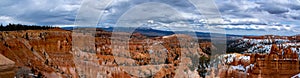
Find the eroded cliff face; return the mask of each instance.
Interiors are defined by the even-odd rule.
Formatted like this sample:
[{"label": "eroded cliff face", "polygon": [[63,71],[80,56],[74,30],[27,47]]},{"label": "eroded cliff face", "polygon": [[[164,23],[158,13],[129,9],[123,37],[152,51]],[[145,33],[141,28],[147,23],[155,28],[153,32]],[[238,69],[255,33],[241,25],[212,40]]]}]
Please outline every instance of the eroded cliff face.
[{"label": "eroded cliff face", "polygon": [[29,30],[27,31],[15,31],[1,32],[1,37],[0,35],[1,41],[0,50],[1,54],[14,61],[19,69],[17,71],[16,75],[17,77],[22,76],[35,76],[56,77],[60,76],[61,77],[79,77],[76,75],[77,73],[75,70],[75,65],[73,61],[73,56],[70,52],[71,48],[71,43],[70,45],[71,39],[70,32],[68,31],[56,30]]},{"label": "eroded cliff face", "polygon": [[[112,46],[111,33],[112,32],[98,31],[95,38],[86,36],[87,37],[72,35],[72,31],[56,30],[29,30],[25,31],[13,31],[1,32],[0,39],[0,53],[10,59],[14,61],[18,69],[16,73],[16,77],[39,77],[55,78],[60,77],[71,78],[86,77],[90,78],[97,77],[108,77],[112,78],[125,77],[154,77],[158,78],[163,77],[199,77],[199,69],[204,69],[202,65],[198,64],[204,59],[202,57],[208,58],[208,55],[202,51],[207,51],[209,43],[199,43],[194,39],[186,35],[173,35],[162,37],[153,37],[149,38],[138,33],[133,33],[127,45],[123,45],[124,41],[122,40],[117,40],[117,45]],[[87,41],[79,42],[71,42],[75,39],[82,39]],[[76,47],[84,47],[80,49],[76,48],[72,48],[72,44],[80,44]],[[122,38],[122,35],[129,33],[122,33],[120,32],[118,37]],[[91,43],[86,40],[91,40],[95,39],[95,43]],[[85,47],[85,46],[91,44],[95,47]],[[198,46],[207,46],[202,48]]]},{"label": "eroded cliff face", "polygon": [[1,54],[0,55],[0,77],[3,78],[13,78],[15,74],[14,69],[15,71],[15,62],[14,62],[11,60],[7,58]]},{"label": "eroded cliff face", "polygon": [[[219,65],[217,73],[219,73],[216,76],[223,78],[260,78],[260,77],[265,78],[289,78],[300,73],[299,68],[299,57],[300,53],[299,48],[299,43],[298,36],[286,36],[288,37],[282,36],[261,36],[257,37],[245,37],[244,39],[240,40],[239,39],[239,43],[244,43],[253,45],[252,47],[248,48],[248,50],[241,54],[237,53],[229,54],[225,54],[221,56],[220,56],[222,60],[220,65],[219,63]],[[239,47],[244,47],[243,44],[238,44],[242,46]]]},{"label": "eroded cliff face", "polygon": [[[125,36],[130,33],[116,33],[115,40],[111,40],[112,34],[107,32],[98,32],[95,39],[96,43],[95,53],[91,48],[86,48],[85,52],[81,51],[75,50],[76,58],[84,59],[86,60],[76,60],[77,65],[80,76],[95,77],[113,77],[117,76],[122,77],[153,77],[157,78],[164,77],[200,77],[197,69],[199,69],[199,63],[200,57],[207,57],[208,55],[202,51],[202,49],[198,46],[196,46],[200,44],[195,40],[194,40],[189,36],[180,34],[161,37],[155,37],[149,38],[138,33],[134,33],[128,41],[124,40]],[[79,36],[73,36],[73,39],[79,38],[75,40],[81,40],[82,34],[76,34]],[[79,48],[84,48],[84,44],[80,44],[75,42]],[[87,63],[88,67],[87,65],[82,63]],[[102,68],[100,69],[94,69],[96,68]]]}]

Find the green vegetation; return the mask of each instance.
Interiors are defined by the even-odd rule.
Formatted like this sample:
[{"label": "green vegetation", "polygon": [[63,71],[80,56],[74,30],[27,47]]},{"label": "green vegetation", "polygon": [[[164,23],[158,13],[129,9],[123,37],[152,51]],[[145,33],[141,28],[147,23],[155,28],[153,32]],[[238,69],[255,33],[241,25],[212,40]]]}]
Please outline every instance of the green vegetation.
[{"label": "green vegetation", "polygon": [[15,24],[9,24],[5,26],[4,27],[1,23],[0,27],[0,31],[9,31],[24,30],[41,30],[54,29],[59,27],[44,26],[30,25]]}]

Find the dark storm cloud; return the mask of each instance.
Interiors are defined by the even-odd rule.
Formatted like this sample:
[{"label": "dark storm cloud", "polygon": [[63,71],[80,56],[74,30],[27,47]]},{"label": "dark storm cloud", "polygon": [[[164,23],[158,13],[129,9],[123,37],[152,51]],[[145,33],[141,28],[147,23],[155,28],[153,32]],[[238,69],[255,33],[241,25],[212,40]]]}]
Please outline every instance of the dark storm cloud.
[{"label": "dark storm cloud", "polygon": [[280,14],[284,13],[289,12],[289,9],[287,8],[278,6],[278,5],[271,4],[269,5],[262,5],[261,8],[266,11],[270,13],[271,14]]},{"label": "dark storm cloud", "polygon": [[[66,24],[72,24],[73,22],[74,21],[66,20],[66,18],[75,18],[76,11],[77,11],[80,6],[80,1],[78,0],[3,0],[5,1],[1,1],[0,6],[1,4],[0,11],[1,9],[0,16],[4,17],[8,17],[10,19],[3,20],[2,23],[15,23],[34,24],[47,25]],[[9,21],[12,20],[14,21]]]},{"label": "dark storm cloud", "polygon": [[[223,23],[214,23],[210,25],[216,25],[220,27],[226,28],[229,32],[233,30],[242,30],[242,29],[254,31],[278,30],[289,31],[299,33],[300,10],[300,5],[299,0],[215,0],[217,6],[221,14],[224,21]],[[82,0],[0,0],[0,23],[4,24],[11,23],[36,24],[47,25],[72,25],[74,22]],[[179,23],[183,21],[186,21],[191,24],[196,23],[205,23],[203,22],[196,22],[203,18],[196,8],[190,3],[186,0],[114,0],[112,4],[105,9],[90,8],[93,10],[100,10],[105,12],[103,19],[100,23],[107,23],[107,25],[112,25],[128,10],[140,4],[147,2],[153,2],[164,3],[169,5],[179,13],[184,18],[169,20],[164,19],[171,16],[178,16],[177,14],[164,17],[155,18],[157,23],[165,25],[172,23],[173,24]],[[143,11],[150,12],[151,9],[146,9]],[[165,12],[165,14],[173,14],[169,13]]]}]

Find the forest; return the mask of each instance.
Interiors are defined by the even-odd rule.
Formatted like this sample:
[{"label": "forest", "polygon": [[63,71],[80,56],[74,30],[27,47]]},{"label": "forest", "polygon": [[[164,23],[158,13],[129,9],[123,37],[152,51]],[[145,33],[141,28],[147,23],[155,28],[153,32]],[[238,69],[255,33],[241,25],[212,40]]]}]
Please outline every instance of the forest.
[{"label": "forest", "polygon": [[17,24],[13,24],[9,23],[9,24],[4,26],[2,23],[0,26],[0,31],[11,31],[26,30],[42,30],[55,29],[59,27],[45,26],[31,25],[27,25]]}]

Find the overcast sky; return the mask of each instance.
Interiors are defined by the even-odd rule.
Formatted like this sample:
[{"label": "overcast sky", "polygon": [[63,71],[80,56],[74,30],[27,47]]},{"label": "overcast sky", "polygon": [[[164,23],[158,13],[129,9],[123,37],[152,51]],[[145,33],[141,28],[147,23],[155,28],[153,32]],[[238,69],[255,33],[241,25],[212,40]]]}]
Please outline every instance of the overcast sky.
[{"label": "overcast sky", "polygon": [[[211,24],[215,26],[226,29],[226,33],[230,34],[247,35],[265,35],[269,34],[282,35],[293,35],[300,34],[300,0],[215,0],[217,6],[224,22]],[[68,26],[72,26],[76,18],[77,13],[81,6],[82,0],[0,0],[0,23],[4,25],[10,23],[30,24],[41,25]],[[205,32],[206,28],[202,25],[203,21],[201,14],[196,9],[193,5],[186,0],[114,0],[112,4],[105,9],[93,9],[96,10],[103,10],[105,13],[103,20],[99,26],[113,26],[120,17],[128,10],[135,7],[137,5],[147,2],[157,2],[166,4],[170,6],[176,10],[184,19],[171,19],[173,20],[162,19],[165,17],[160,17],[160,19],[153,21],[149,21],[154,25],[150,25],[157,29],[165,29],[160,25],[164,25],[168,24],[171,25],[179,23],[183,21],[183,20],[187,22],[192,25],[199,27],[194,30],[201,31]],[[142,13],[161,12],[165,14],[172,14],[171,11],[166,12],[160,11],[162,9],[145,9],[140,11]],[[178,27],[177,29],[184,30],[184,27]],[[139,7],[142,8],[150,8],[149,7]],[[151,7],[155,8],[157,6],[151,6]],[[171,16],[177,16],[173,14]],[[167,15],[166,15],[166,17],[171,17]],[[189,25],[185,26],[189,28]]]}]

